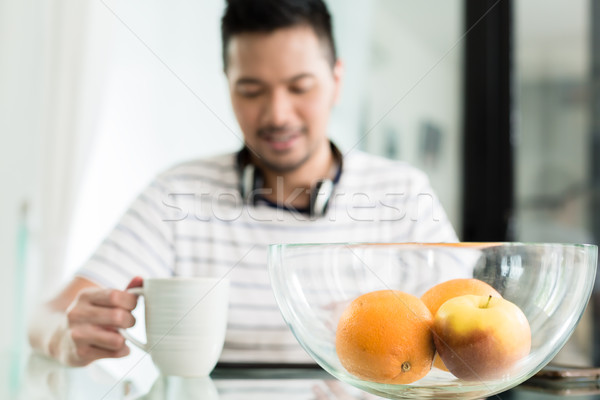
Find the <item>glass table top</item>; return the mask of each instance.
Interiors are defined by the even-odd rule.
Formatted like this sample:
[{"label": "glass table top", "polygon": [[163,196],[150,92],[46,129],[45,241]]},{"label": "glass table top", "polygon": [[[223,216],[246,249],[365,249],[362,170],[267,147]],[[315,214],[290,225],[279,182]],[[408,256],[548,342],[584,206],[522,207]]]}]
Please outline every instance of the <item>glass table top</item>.
[{"label": "glass table top", "polygon": [[[322,369],[293,366],[284,367],[241,365],[218,365],[209,378],[164,377],[159,375],[149,358],[142,353],[135,353],[122,360],[102,360],[83,368],[68,368],[44,357],[26,351],[21,354],[7,352],[0,354],[0,400],[64,399],[69,400],[170,400],[179,399],[228,400],[330,400],[363,400],[379,398],[336,380]],[[600,381],[593,383],[571,383],[567,385],[548,384],[540,385],[526,384],[492,397],[493,399],[516,400],[556,399],[575,396],[578,400],[600,400]]]}]

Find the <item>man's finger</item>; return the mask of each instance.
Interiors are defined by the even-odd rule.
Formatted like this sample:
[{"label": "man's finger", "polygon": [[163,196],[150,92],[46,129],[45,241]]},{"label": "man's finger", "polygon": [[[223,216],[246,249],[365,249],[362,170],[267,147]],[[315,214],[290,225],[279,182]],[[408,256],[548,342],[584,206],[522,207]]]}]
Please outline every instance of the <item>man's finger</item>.
[{"label": "man's finger", "polygon": [[72,330],[71,335],[74,342],[79,347],[91,346],[95,348],[110,351],[117,351],[122,350],[125,345],[125,340],[122,335],[114,331],[103,329],[100,327],[89,325],[85,325]]},{"label": "man's finger", "polygon": [[124,329],[132,327],[135,323],[135,319],[129,310],[116,307],[104,307],[92,305],[80,310],[80,314],[85,314],[85,320],[84,322],[109,328],[120,328]]},{"label": "man's finger", "polygon": [[106,307],[118,307],[130,311],[134,309],[137,304],[137,295],[124,291],[113,289],[103,289],[89,292],[84,296],[94,305]]}]

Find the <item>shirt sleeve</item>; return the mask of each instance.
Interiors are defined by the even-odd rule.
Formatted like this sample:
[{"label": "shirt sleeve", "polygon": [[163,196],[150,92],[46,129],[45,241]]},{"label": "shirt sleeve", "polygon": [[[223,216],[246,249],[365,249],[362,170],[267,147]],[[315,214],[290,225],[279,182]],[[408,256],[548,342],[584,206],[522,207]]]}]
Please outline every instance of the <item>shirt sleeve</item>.
[{"label": "shirt sleeve", "polygon": [[140,276],[144,278],[173,276],[174,272],[174,252],[172,223],[167,220],[162,201],[167,193],[166,185],[159,179],[155,179],[135,200],[110,233],[100,245],[87,262],[76,272],[76,276],[85,278],[105,287],[116,288],[124,288],[134,276]]}]

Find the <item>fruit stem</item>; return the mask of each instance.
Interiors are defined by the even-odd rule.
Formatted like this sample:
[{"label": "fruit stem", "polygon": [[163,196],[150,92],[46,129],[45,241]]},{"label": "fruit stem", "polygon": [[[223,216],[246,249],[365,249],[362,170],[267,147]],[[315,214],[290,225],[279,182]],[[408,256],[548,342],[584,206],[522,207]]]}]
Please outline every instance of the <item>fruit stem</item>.
[{"label": "fruit stem", "polygon": [[410,371],[411,367],[411,366],[410,362],[406,361],[402,363],[401,368],[403,372],[407,372]]},{"label": "fruit stem", "polygon": [[489,295],[488,300],[484,307],[482,308],[488,308],[489,304],[490,304],[492,297],[492,295]]}]

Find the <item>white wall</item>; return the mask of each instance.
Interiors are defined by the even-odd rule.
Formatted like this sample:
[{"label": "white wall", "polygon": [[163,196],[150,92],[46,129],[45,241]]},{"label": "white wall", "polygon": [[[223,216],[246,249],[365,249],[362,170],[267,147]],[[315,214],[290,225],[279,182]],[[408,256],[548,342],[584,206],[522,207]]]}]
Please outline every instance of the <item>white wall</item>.
[{"label": "white wall", "polygon": [[160,171],[182,160],[233,150],[241,145],[241,136],[228,103],[226,84],[221,71],[219,20],[223,6],[222,2],[181,1],[176,4],[153,1],[138,1],[123,3],[108,1],[109,9],[99,9],[94,18],[112,34],[112,46],[107,63],[105,87],[99,109],[94,143],[78,198],[67,263],[66,277],[85,260],[138,192]]},{"label": "white wall", "polygon": [[361,119],[362,115],[363,99],[368,89],[367,82],[367,77],[369,73],[369,53],[372,33],[374,6],[374,1],[354,0],[328,0],[328,5],[333,16],[334,34],[338,55],[344,64],[345,72],[340,101],[333,111],[330,133],[331,137],[342,150],[348,150],[355,146],[362,133]]},{"label": "white wall", "polygon": [[[417,2],[411,1],[377,0],[374,4],[375,12],[372,33],[371,52],[368,57],[370,61],[367,80],[369,90],[363,104],[366,120],[364,131],[364,145],[368,151],[385,155],[389,147],[391,134],[399,150],[397,157],[422,169],[428,174],[432,184],[455,228],[459,231],[461,219],[460,205],[462,185],[461,156],[462,106],[462,36],[464,32],[462,25],[462,1],[430,0]],[[424,122],[434,123],[442,132],[440,156],[434,164],[424,159],[419,149]]]}]

